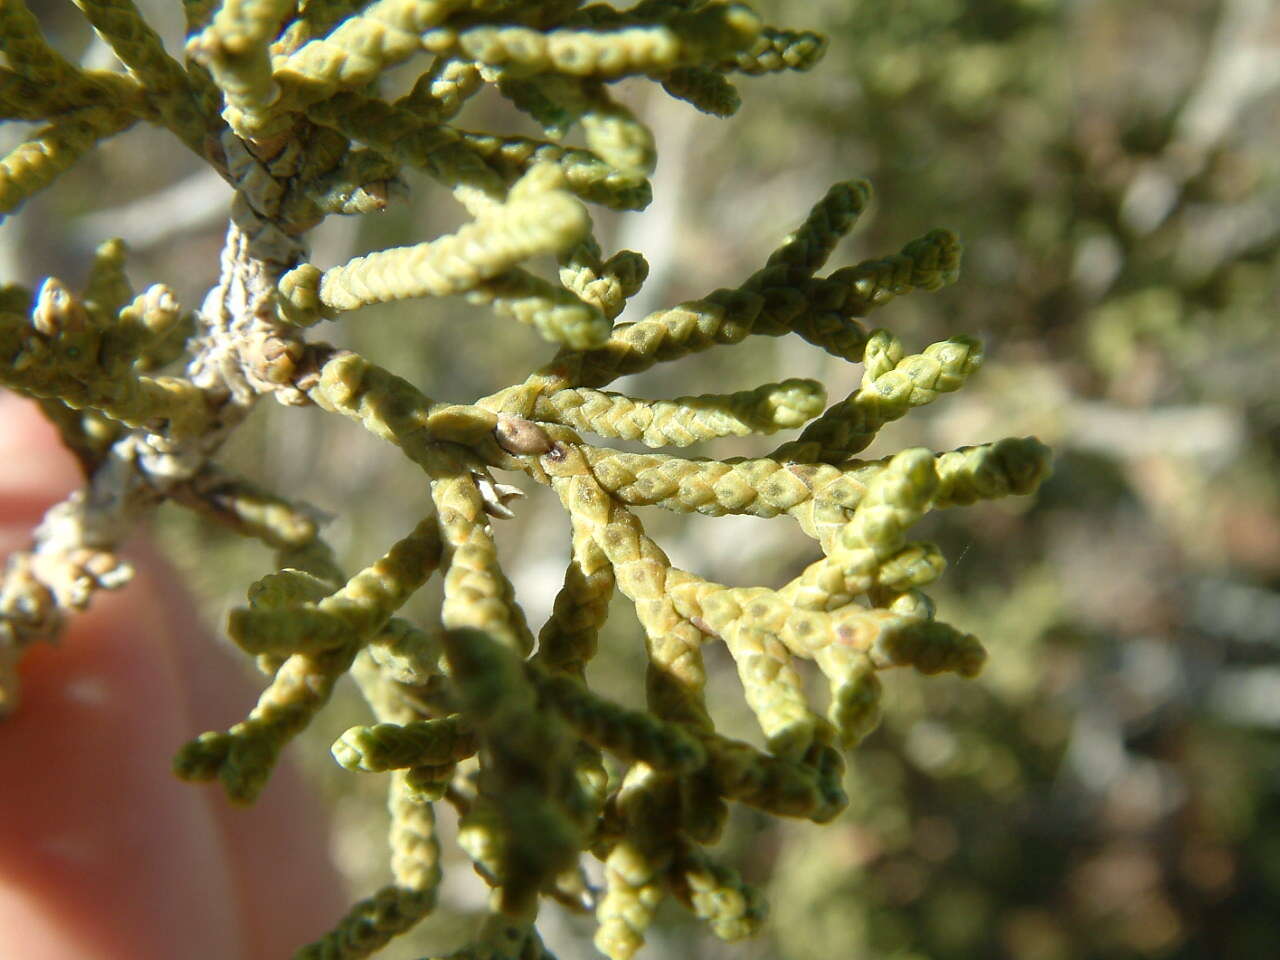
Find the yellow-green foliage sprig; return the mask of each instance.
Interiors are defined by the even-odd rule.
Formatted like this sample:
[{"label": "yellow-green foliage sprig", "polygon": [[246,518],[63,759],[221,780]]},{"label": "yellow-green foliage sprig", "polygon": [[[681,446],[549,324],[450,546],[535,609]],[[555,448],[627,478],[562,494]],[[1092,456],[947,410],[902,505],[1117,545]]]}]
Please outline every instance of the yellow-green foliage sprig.
[{"label": "yellow-green foliage sprig", "polygon": [[[220,275],[197,311],[184,312],[164,283],[134,291],[120,240],[101,245],[79,294],[58,280],[0,286],[0,383],[37,399],[86,473],[86,490],[53,508],[0,583],[0,708],[15,708],[17,658],[31,642],[56,637],[68,614],[130,578],[117,541],[166,499],[272,548],[276,560],[228,617],[227,632],[270,679],[244,721],[194,737],[173,761],[182,778],[217,781],[236,802],[257,796],[281,753],[350,673],[372,713],[331,745],[340,766],[388,781],[390,878],[296,955],[317,960],[368,956],[434,910],[441,874],[435,803],[456,807],[459,843],[493,893],[479,935],[454,958],[550,958],[534,926],[543,897],[597,914],[597,946],[613,960],[631,958],[668,894],[728,941],[755,933],[767,915],[761,895],[709,854],[736,802],[771,815],[829,822],[845,806],[843,753],[872,731],[882,710],[880,672],[896,667],[973,676],[987,655],[975,637],[937,618],[926,589],[946,571],[941,550],[910,535],[928,511],[1033,491],[1048,473],[1049,451],[1032,437],[855,460],[886,424],[963,386],[983,360],[978,341],[958,335],[915,352],[888,328],[869,331],[861,319],[913,290],[938,290],[957,279],[962,248],[953,233],[935,229],[891,255],[827,269],[829,256],[869,206],[871,186],[856,179],[834,184],[758,269],[728,286],[636,319],[620,319],[649,271],[641,253],[602,247],[585,204],[636,210],[650,202],[657,141],[609,87],[623,77],[646,77],[706,113],[731,115],[742,99],[728,77],[811,69],[826,49],[819,34],[765,25],[744,3],[648,0],[625,9],[574,0],[186,0],[186,62],[175,59],[129,0],[77,0],[122,69],[83,70],[54,49],[22,0],[0,3],[0,117],[42,125],[0,161],[0,213],[13,212],[107,138],[140,122],[164,126],[222,176],[235,193]],[[399,449],[422,474],[421,523],[350,578],[321,536],[322,516],[220,466],[219,448],[263,395],[345,417]],[[456,295],[531,327],[558,352],[494,395],[444,401],[361,354],[308,338],[320,321],[356,322],[366,305]],[[675,567],[633,509],[638,508],[793,520],[814,543],[814,560],[786,583],[732,587]],[[863,370],[857,390],[829,406],[822,383],[795,378],[723,392],[645,399],[607,388],[616,378],[752,336],[795,336]],[[391,207],[406,193],[406,168],[423,171],[467,211],[458,230],[321,269],[308,257],[306,235],[329,214],[361,216]],[[499,557],[501,523],[521,510],[512,477],[551,488],[567,514],[571,552],[562,585],[536,638]],[[622,707],[593,689],[588,675],[615,592],[634,605],[644,638],[644,708]],[[717,729],[708,701],[706,643],[724,644],[763,736],[764,749]],[[624,452],[587,439],[626,440],[665,450],[804,427],[775,450],[736,458]],[[464,128],[459,113],[487,85],[536,122],[544,138]],[[438,568],[444,585],[438,619],[421,625],[398,613]],[[812,661],[831,689],[825,717],[808,702],[800,661]],[[420,72],[394,101],[380,89],[385,71],[423,59]],[[604,890],[589,889],[579,861],[588,854],[604,861]]]}]

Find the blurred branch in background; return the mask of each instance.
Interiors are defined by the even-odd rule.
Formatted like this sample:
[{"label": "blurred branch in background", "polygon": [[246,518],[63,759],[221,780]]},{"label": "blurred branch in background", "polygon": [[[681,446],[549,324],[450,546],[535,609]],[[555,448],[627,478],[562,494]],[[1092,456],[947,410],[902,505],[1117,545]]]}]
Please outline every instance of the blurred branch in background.
[{"label": "blurred branch in background", "polygon": [[132,251],[145,251],[165,243],[178,240],[189,233],[221,227],[232,194],[224,180],[210,169],[191,175],[174,184],[121,206],[104,209],[86,215],[73,224],[73,228],[87,236],[127,235]]}]

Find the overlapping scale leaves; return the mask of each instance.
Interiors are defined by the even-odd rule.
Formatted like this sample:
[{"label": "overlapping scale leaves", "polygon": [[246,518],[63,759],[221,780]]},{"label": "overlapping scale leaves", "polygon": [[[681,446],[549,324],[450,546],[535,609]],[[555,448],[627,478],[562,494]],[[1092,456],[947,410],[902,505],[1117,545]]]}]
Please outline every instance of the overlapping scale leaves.
[{"label": "overlapping scale leaves", "polygon": [[[166,127],[236,188],[220,283],[199,311],[185,315],[163,285],[133,296],[119,242],[102,247],[83,293],[50,277],[35,294],[12,285],[0,291],[0,383],[41,400],[95,484],[126,442],[147,493],[123,502],[127,520],[169,499],[273,547],[278,559],[229,618],[229,635],[271,678],[243,722],[193,738],[174,761],[180,777],[219,781],[234,801],[252,801],[283,748],[323,708],[339,678],[353,675],[372,713],[332,745],[342,767],[389,780],[391,879],[296,954],[313,959],[366,957],[433,910],[441,874],[434,807],[448,802],[460,815],[459,841],[492,891],[491,914],[460,958],[549,957],[533,925],[545,899],[597,914],[597,947],[613,960],[635,955],[659,903],[670,895],[727,941],[751,935],[767,916],[763,898],[711,852],[733,801],[778,816],[828,822],[843,808],[842,759],[877,723],[883,669],[976,674],[986,655],[976,638],[936,617],[925,590],[946,566],[938,549],[909,535],[928,510],[1033,491],[1048,470],[1048,451],[1034,439],[1007,439],[938,454],[921,448],[859,460],[884,425],[963,387],[982,363],[981,345],[964,335],[916,349],[861,319],[912,290],[935,290],[957,279],[960,242],[939,229],[886,256],[821,273],[833,249],[867,207],[871,188],[861,180],[835,184],[756,272],[739,283],[634,320],[617,320],[648,271],[639,252],[602,250],[584,203],[631,210],[649,202],[655,137],[609,90],[622,77],[646,77],[703,111],[728,116],[741,101],[732,77],[812,68],[826,48],[817,34],[768,25],[743,3],[649,0],[626,8],[561,0],[233,0],[187,3],[187,48],[171,54],[129,0],[78,0],[121,66],[84,70],[53,49],[22,0],[0,4],[2,116],[44,124],[0,161],[0,212],[11,213],[103,140],[141,121]],[[423,473],[422,513],[382,555],[348,577],[307,511],[217,467],[219,443],[258,396],[346,416],[401,450]],[[468,402],[442,403],[377,363],[307,336],[372,303],[460,295],[530,326],[559,349],[520,383]],[[129,578],[112,538],[84,497],[62,506],[10,566],[0,593],[0,667],[9,706],[17,692],[12,666],[26,644],[55,635],[65,614]],[[813,540],[813,562],[788,582],[731,588],[674,566],[635,513],[637,507],[793,521]],[[795,336],[864,371],[857,389],[830,405],[822,384],[804,378],[654,400],[605,389],[620,376],[753,335]],[[470,219],[454,233],[321,269],[306,258],[306,233],[328,215],[363,214],[394,204],[404,167],[422,170],[465,208]],[[547,623],[530,627],[498,558],[499,521],[522,509],[514,479],[548,485],[563,504],[572,555]],[[635,604],[646,654],[646,709],[625,708],[591,690],[585,675],[615,591]],[[766,746],[761,750],[711,721],[702,648],[710,642],[728,649]],[[546,139],[467,130],[457,120],[468,98],[489,84],[539,125]],[[715,459],[668,452],[721,437],[759,437],[802,427],[798,435],[751,458]],[[445,590],[438,624],[413,624],[396,612],[438,570]],[[424,70],[408,94],[389,101],[378,86],[385,70],[421,58]],[[826,713],[813,710],[800,663],[810,660],[831,687]],[[588,884],[579,861],[590,854],[604,861],[604,888]],[[156,377],[153,368],[186,357],[185,374]],[[633,453],[606,444],[629,439],[666,452]],[[545,256],[559,263],[555,277],[538,272]],[[583,132],[581,148],[561,142],[570,129]]]}]

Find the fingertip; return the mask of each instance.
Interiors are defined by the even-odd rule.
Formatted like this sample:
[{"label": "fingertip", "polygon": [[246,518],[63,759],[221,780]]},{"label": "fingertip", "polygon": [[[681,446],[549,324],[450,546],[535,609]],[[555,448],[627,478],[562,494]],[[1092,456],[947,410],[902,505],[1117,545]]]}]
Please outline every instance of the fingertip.
[{"label": "fingertip", "polygon": [[162,617],[134,588],[99,597],[90,611],[74,619],[60,647],[41,644],[29,651],[20,667],[24,703],[0,727],[0,752],[7,770],[19,771],[18,788],[0,792],[0,889],[6,890],[10,920],[0,931],[0,956],[44,956],[57,960],[91,956],[99,960],[160,960],[173,957],[221,958],[245,956],[234,878],[224,851],[224,836],[205,796],[172,779],[164,758],[176,731],[187,721],[180,673],[166,646]]},{"label": "fingertip", "polygon": [[77,460],[63,445],[54,426],[44,417],[35,401],[0,390],[0,557],[27,542],[29,530],[49,506],[63,498],[84,481]]},{"label": "fingertip", "polygon": [[[343,903],[341,883],[327,856],[327,832],[320,807],[295,770],[282,763],[256,808],[234,810],[218,792],[178,781],[170,773],[169,758],[184,738],[243,719],[254,699],[243,672],[202,630],[189,597],[172,571],[144,545],[130,552],[137,556],[137,578],[120,592],[96,594],[89,611],[74,615],[59,645],[34,644],[19,663],[23,699],[16,713],[0,721],[0,764],[10,788],[0,790],[0,956],[39,960],[169,960],[173,957],[260,960],[286,955],[332,923]],[[0,556],[30,544],[32,530],[47,509],[84,482],[78,465],[36,403],[0,390]]]}]

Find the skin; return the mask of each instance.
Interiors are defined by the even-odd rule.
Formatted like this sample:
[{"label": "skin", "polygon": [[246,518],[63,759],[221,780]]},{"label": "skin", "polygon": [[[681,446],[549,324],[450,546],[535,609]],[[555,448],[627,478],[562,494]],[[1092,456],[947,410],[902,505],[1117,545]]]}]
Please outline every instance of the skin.
[{"label": "skin", "polygon": [[[39,644],[21,662],[22,702],[15,714],[0,721],[0,956],[39,960],[279,960],[330,928],[345,908],[346,894],[326,852],[327,828],[318,806],[289,762],[282,763],[255,806],[234,808],[216,786],[181,783],[169,771],[169,760],[182,742],[205,730],[225,728],[244,716],[256,697],[252,681],[198,624],[192,603],[170,569],[144,545],[125,551],[139,574],[124,590],[97,595],[90,610],[75,619],[59,646]],[[0,392],[0,556],[25,546],[44,509],[79,484],[78,469],[32,404]]]}]

